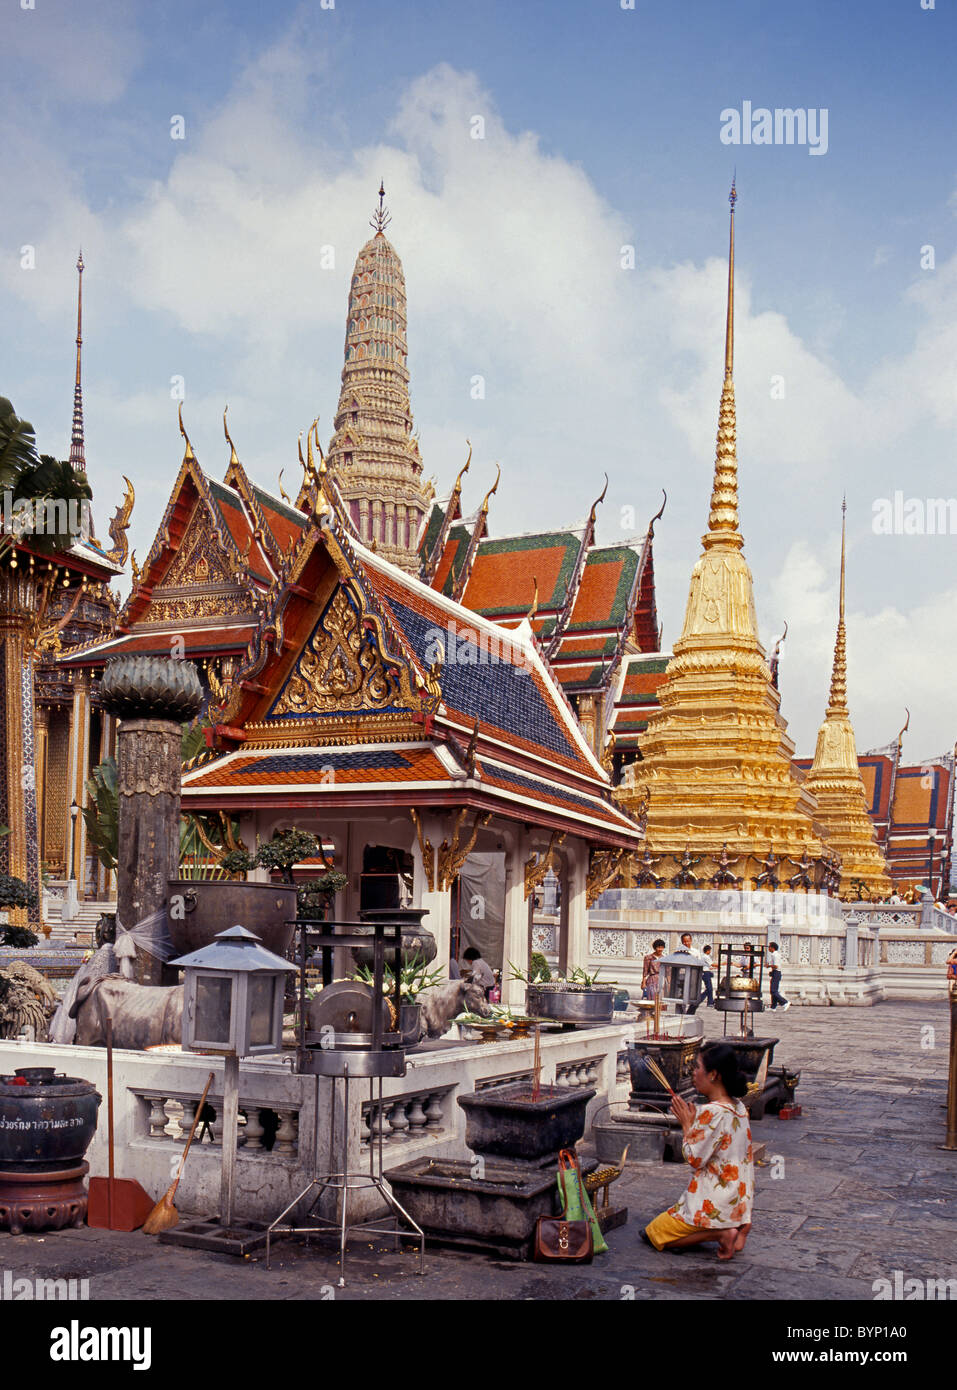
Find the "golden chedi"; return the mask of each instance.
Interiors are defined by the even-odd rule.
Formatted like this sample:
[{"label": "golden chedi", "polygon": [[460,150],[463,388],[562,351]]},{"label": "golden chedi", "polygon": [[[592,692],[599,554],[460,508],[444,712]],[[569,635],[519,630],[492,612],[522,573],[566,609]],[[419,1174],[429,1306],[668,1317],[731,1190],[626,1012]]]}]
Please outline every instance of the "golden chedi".
[{"label": "golden chedi", "polygon": [[641,742],[641,757],[620,793],[624,805],[648,801],[647,842],[652,855],[701,856],[697,874],[706,876],[725,846],[745,884],[758,878],[758,865],[773,852],[781,862],[781,887],[791,875],[783,860],[818,859],[824,847],[812,818],[816,807],[808,790],[797,782],[791,767],[793,748],[757,629],[752,576],[742,552],[743,541],[738,522],[735,400],[733,378],[734,234],[735,191],[732,186],[724,385],[721,397],[711,508],[702,554],[692,574],[683,630],[659,693],[660,709],[650,718]]},{"label": "golden chedi", "polygon": [[839,613],[829,697],[825,718],[819,730],[813,763],[804,784],[817,800],[816,818],[830,847],[841,856],[840,896],[858,898],[861,886],[872,899],[889,896],[892,887],[884,856],[878,844],[875,829],[867,811],[866,795],[858,761],[855,736],[848,710],[845,614],[845,565],[846,545],[845,526],[842,522]]}]

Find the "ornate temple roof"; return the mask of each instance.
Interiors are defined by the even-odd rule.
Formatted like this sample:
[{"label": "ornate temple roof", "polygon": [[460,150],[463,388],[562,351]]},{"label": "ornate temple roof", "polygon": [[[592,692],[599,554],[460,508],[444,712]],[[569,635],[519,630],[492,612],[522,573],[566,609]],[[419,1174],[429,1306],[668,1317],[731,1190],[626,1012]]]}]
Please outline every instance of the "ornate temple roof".
[{"label": "ornate temple roof", "polygon": [[321,526],[311,526],[292,559],[290,571],[272,597],[222,710],[214,741],[222,754],[184,775],[184,804],[199,810],[237,795],[250,807],[282,797],[285,804],[352,805],[386,800],[392,804],[465,806],[576,833],[603,845],[626,847],[641,840],[638,825],[613,802],[608,776],[592,753],[528,626],[510,632],[442,595],[352,539],[335,507],[320,499]]}]

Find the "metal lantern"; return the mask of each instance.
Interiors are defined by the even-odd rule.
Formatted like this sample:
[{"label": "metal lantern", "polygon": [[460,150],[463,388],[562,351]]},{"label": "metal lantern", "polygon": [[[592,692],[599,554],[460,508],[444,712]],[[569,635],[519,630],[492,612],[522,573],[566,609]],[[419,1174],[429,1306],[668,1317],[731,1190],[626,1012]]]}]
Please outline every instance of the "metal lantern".
[{"label": "metal lantern", "polygon": [[719,945],[717,978],[718,985],[714,1008],[720,1011],[750,1013],[763,1011],[762,990],[765,953],[765,946],[756,946],[749,942],[739,947],[726,942]]},{"label": "metal lantern", "polygon": [[237,1057],[277,1053],[282,1047],[284,976],[296,967],[261,946],[259,937],[238,925],[217,934],[213,942],[170,963],[185,970],[182,1049]]},{"label": "metal lantern", "polygon": [[662,956],[659,962],[659,996],[663,1005],[672,1005],[677,1014],[688,1014],[698,1003],[702,990],[703,962],[688,951],[679,949],[670,955]]}]

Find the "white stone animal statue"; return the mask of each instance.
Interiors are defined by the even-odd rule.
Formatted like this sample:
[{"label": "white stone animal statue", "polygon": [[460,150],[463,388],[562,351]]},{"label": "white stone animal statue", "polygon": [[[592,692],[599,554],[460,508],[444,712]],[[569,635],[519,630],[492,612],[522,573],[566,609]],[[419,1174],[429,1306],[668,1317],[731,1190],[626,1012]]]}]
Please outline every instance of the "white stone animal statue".
[{"label": "white stone animal statue", "polygon": [[158,1044],[181,1043],[184,987],[180,985],[167,987],[142,985],[128,980],[120,975],[110,975],[86,982],[81,986],[69,1011],[76,1020],[76,1045],[106,1046],[106,1017],[112,1018],[114,1047],[124,1049],[140,1050]]},{"label": "white stone animal statue", "polygon": [[491,1017],[491,1011],[483,987],[465,980],[457,980],[433,986],[421,992],[417,997],[417,1002],[421,1005],[420,1024],[420,1037],[439,1038],[449,1031],[454,1018],[464,1012],[474,1013],[482,1017]]}]

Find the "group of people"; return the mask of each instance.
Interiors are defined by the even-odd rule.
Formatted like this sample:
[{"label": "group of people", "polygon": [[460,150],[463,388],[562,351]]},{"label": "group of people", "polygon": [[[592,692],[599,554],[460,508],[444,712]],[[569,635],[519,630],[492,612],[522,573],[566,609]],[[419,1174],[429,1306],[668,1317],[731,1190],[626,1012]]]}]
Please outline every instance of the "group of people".
[{"label": "group of people", "polygon": [[[699,951],[694,948],[692,933],[685,933],[681,935],[678,953],[688,954],[694,962],[702,964],[702,989],[699,998],[688,1010],[692,1014],[706,1001],[709,1007],[714,1006],[714,985],[712,947],[709,943]],[[660,937],[652,942],[652,951],[644,957],[641,984],[642,998],[652,1000],[657,997],[660,986],[660,962],[667,944]],[[790,1002],[781,994],[782,958],[779,943],[769,942],[767,960],[770,973],[770,1009],[785,1011],[791,1007]],[[750,974],[753,968],[752,943],[746,942],[742,946],[743,955],[737,967],[744,973]]]}]

